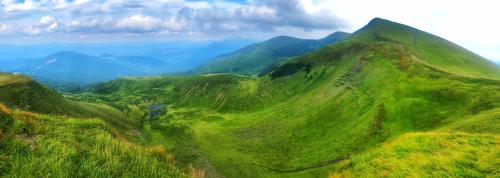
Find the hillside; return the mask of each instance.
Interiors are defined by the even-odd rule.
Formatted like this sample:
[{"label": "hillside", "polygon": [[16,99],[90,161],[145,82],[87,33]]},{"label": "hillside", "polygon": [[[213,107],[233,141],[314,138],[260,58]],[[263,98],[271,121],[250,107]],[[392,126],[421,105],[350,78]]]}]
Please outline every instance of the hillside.
[{"label": "hillside", "polygon": [[406,134],[388,142],[369,152],[353,157],[351,160],[343,162],[340,168],[341,171],[333,173],[329,176],[330,178],[345,177],[431,177],[481,177],[496,176],[500,174],[495,165],[498,165],[498,144],[500,140],[499,135],[489,134],[474,134],[446,132],[428,132],[424,133],[414,133]]},{"label": "hillside", "polygon": [[170,154],[166,152],[160,147],[142,147],[129,142],[117,133],[112,131],[112,128],[99,119],[91,119],[71,118],[63,116],[45,115],[9,109],[0,103],[0,177],[7,177],[187,177],[186,173],[176,167]]},{"label": "hillside", "polygon": [[133,108],[121,108],[123,112],[107,105],[92,103],[70,101],[58,93],[34,81],[27,76],[0,73],[0,177],[31,177],[35,176],[50,177],[136,177],[140,176],[159,177],[184,177],[196,175],[197,171],[193,168],[180,168],[176,166],[172,156],[161,147],[156,145],[146,146],[140,143],[145,137],[140,133],[143,122],[143,113]]},{"label": "hillside", "polygon": [[286,36],[279,36],[263,42],[251,45],[231,53],[219,56],[212,59],[198,70],[202,73],[233,73],[245,75],[255,75],[269,69],[265,68],[271,65],[276,65],[281,61],[287,58],[304,54],[337,42],[347,38],[350,34],[343,32],[336,32],[322,39],[316,40],[302,39]]},{"label": "hillside", "polygon": [[37,112],[46,113],[50,113],[54,114],[59,113],[72,112],[72,108],[70,104],[65,100],[64,100],[63,96],[39,84],[28,77],[21,75],[16,75],[4,73],[0,73],[0,102],[4,103],[11,107],[16,108]]},{"label": "hillside", "polygon": [[101,118],[109,124],[126,132],[136,129],[141,126],[140,119],[142,118],[134,117],[128,117],[120,111],[107,105],[91,103],[69,101],[62,95],[40,84],[28,77],[21,75],[16,75],[4,73],[0,73],[0,102],[11,108],[38,113],[44,114],[63,115],[77,117],[97,117]]},{"label": "hillside", "polygon": [[442,38],[433,35],[405,25],[392,22],[387,20],[377,18],[373,20],[366,26],[356,32],[356,38],[365,41],[387,41],[400,44],[412,52],[415,57],[428,65],[443,71],[458,75],[472,77],[478,77],[494,79],[500,79],[500,72],[499,67],[492,62],[468,50]]},{"label": "hillside", "polygon": [[[183,166],[191,164],[206,171],[208,177],[303,177],[350,176],[378,176],[382,174],[389,176],[407,175],[432,176],[437,170],[422,172],[430,164],[425,161],[417,167],[408,167],[412,159],[425,160],[441,159],[435,168],[443,168],[441,175],[464,175],[493,176],[497,174],[491,168],[497,164],[494,159],[485,157],[470,163],[463,156],[476,156],[488,149],[498,154],[497,123],[499,118],[500,94],[499,68],[486,60],[458,46],[433,35],[396,23],[381,19],[375,19],[345,40],[304,55],[289,60],[271,69],[261,77],[248,77],[228,74],[213,74],[182,77],[158,77],[121,79],[97,85],[89,89],[89,92],[73,95],[73,99],[111,104],[132,105],[147,111],[150,106],[161,104],[168,106],[160,117],[148,119],[144,133],[150,136],[149,144],[163,144]],[[401,162],[386,173],[377,164],[382,159]],[[420,148],[454,156],[442,159],[421,152]],[[409,151],[407,155],[397,155],[400,147]],[[425,140],[420,147],[412,148],[416,140]],[[434,146],[437,144],[450,144],[449,150]],[[465,166],[455,165],[457,161],[464,161]],[[465,150],[455,145],[463,142]],[[464,173],[470,164],[472,171]],[[469,155],[468,150],[478,151]],[[351,172],[362,169],[367,172]],[[392,142],[399,137],[402,141]],[[473,167],[479,164],[481,168]]]}]

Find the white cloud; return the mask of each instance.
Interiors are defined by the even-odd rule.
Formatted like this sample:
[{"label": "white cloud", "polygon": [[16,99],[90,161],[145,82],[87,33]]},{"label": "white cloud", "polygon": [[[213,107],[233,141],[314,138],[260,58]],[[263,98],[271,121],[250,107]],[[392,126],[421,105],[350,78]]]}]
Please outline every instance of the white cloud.
[{"label": "white cloud", "polygon": [[153,17],[141,15],[135,15],[128,17],[118,20],[114,26],[113,27],[118,29],[122,29],[128,31],[132,31],[147,32],[156,31],[162,28],[163,24],[161,19]]},{"label": "white cloud", "polygon": [[173,31],[179,31],[183,30],[184,24],[176,19],[172,18],[165,19],[139,14],[133,15],[117,19],[111,16],[105,17],[100,17],[90,18],[78,20],[73,20],[66,24],[68,32],[93,33],[135,33],[139,34],[146,33],[165,33]]},{"label": "white cloud", "polygon": [[59,23],[53,16],[47,15],[45,16],[44,16],[36,23],[26,28],[25,31],[27,33],[30,35],[39,35],[45,33],[49,33],[53,32],[59,27]]},{"label": "white cloud", "polygon": [[[3,0],[1,9],[6,12],[12,9],[23,9],[26,16],[16,16],[20,19],[27,19],[19,24],[28,24],[25,31],[32,35],[54,32],[58,27],[60,32],[99,33],[157,33],[174,32],[190,34],[196,33],[209,35],[224,32],[272,32],[276,29],[285,26],[309,31],[318,28],[327,29],[339,25],[338,20],[330,16],[309,13],[304,9],[304,5],[299,0],[283,1],[240,3],[236,3],[225,1],[199,1],[167,0],[136,1],[130,0],[109,0],[94,2],[87,0],[70,1],[66,0],[27,0],[21,3],[10,0]],[[54,15],[42,17],[39,22],[31,22],[29,16],[38,16],[42,11]],[[56,16],[60,21],[54,20]]]},{"label": "white cloud", "polygon": [[40,24],[45,25],[49,25],[55,22],[56,22],[55,18],[51,16],[47,15],[47,16],[42,17],[39,21]]},{"label": "white cloud", "polygon": [[38,8],[40,4],[38,2],[31,0],[25,0],[24,2],[20,3],[19,3],[15,0],[3,0],[1,3],[1,4],[5,10],[5,11],[9,12],[16,11],[21,11],[32,10]]},{"label": "white cloud", "polygon": [[0,24],[0,35],[6,35],[12,33],[14,28],[13,27],[12,25],[8,24]]}]

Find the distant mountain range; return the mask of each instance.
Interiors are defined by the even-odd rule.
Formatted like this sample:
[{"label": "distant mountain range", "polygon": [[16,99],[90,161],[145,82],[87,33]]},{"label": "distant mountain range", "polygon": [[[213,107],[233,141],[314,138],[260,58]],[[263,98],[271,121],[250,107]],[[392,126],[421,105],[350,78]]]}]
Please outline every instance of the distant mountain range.
[{"label": "distant mountain range", "polygon": [[[169,64],[175,64],[176,66],[164,71],[169,72],[175,72],[185,70],[189,70],[197,66],[201,65],[207,60],[219,55],[231,52],[248,45],[256,42],[256,40],[234,38],[215,41],[184,41],[162,42],[140,42],[118,43],[88,44],[44,44],[22,45],[14,45],[0,44],[0,62],[3,62],[0,66],[0,71],[11,71],[18,68],[23,65],[30,62],[34,59],[38,59],[47,56],[63,51],[68,51],[93,56],[111,55],[114,56],[137,56],[157,59]],[[169,71],[174,68],[176,71]]]},{"label": "distant mountain range", "polygon": [[[112,79],[123,76],[132,75],[142,75],[145,73],[136,70],[133,68],[141,68],[149,66],[154,66],[154,64],[148,65],[133,65],[139,63],[133,60],[105,59],[72,52],[60,52],[41,58],[32,60],[29,62],[21,66],[16,70],[14,72],[20,73],[31,76],[37,79],[61,81],[66,82],[70,82],[89,83]],[[161,65],[165,65],[162,62]]]},{"label": "distant mountain range", "polygon": [[226,53],[231,52],[254,42],[256,40],[240,39],[234,38],[210,42],[194,41],[190,42],[140,43],[85,44],[61,44],[27,45],[0,45],[0,71],[4,71],[14,73],[21,73],[32,77],[52,87],[59,88],[58,86],[65,85],[71,83],[82,85],[114,79],[126,76],[136,76],[155,75],[177,73],[190,70],[205,64],[207,60],[219,55]]},{"label": "distant mountain range", "polygon": [[324,38],[316,40],[308,39],[302,39],[286,36],[278,36],[263,42],[251,45],[231,53],[222,55],[210,60],[208,63],[200,68],[198,72],[205,73],[235,73],[245,75],[256,75],[266,70],[266,68],[272,68],[273,64],[277,64],[287,58],[304,54],[337,42],[346,38],[351,34],[343,32],[336,32]]}]

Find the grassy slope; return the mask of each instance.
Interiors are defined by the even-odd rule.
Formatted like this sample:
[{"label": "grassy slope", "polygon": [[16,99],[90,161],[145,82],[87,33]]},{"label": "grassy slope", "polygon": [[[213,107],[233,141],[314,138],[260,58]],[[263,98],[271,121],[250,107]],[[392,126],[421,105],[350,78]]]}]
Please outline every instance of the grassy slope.
[{"label": "grassy slope", "polygon": [[[25,76],[0,73],[0,79],[0,177],[117,177],[186,177],[185,171],[195,171],[188,168],[181,170],[176,167],[172,158],[162,147],[144,147],[128,142],[143,138],[139,131],[142,127],[143,113],[132,108],[123,112],[107,105],[69,101],[60,94],[45,87]],[[10,107],[18,108],[14,111],[9,110],[1,102],[5,102]]]},{"label": "grassy slope", "polygon": [[500,136],[493,134],[477,134],[461,133],[439,132],[427,132],[423,133],[409,133],[387,142],[373,150],[363,154],[355,156],[350,160],[342,163],[340,171],[331,174],[330,178],[339,177],[486,177],[490,176],[494,177],[500,175],[498,168],[500,157],[499,158],[500,150],[499,146]]},{"label": "grassy slope", "polygon": [[[242,176],[249,177],[308,177],[327,176],[330,171],[344,170],[341,163],[378,146],[386,140],[396,138],[406,133],[425,131],[429,133],[400,137],[410,142],[418,136],[429,140],[427,147],[440,140],[450,139],[441,133],[443,129],[469,132],[461,135],[467,140],[496,138],[497,127],[487,123],[497,123],[499,117],[500,97],[500,81],[491,79],[499,77],[497,68],[492,68],[483,59],[471,56],[470,52],[458,51],[456,47],[418,31],[417,43],[426,46],[439,46],[440,50],[429,50],[413,47],[404,41],[415,30],[387,21],[377,19],[345,41],[292,60],[263,77],[252,78],[230,75],[215,75],[119,80],[97,86],[94,92],[78,95],[75,99],[108,103],[133,104],[145,110],[150,103],[167,103],[170,107],[165,115],[149,122],[150,142],[162,143],[181,161],[189,162],[206,169],[208,176],[224,175],[230,177]],[[480,151],[487,147],[498,151],[497,141],[490,144],[471,148]],[[462,67],[458,61],[468,61],[469,67]],[[470,133],[480,133],[493,130],[487,136]],[[414,172],[425,171],[415,166]],[[441,163],[448,166],[449,159]],[[428,138],[426,134],[437,136]],[[458,140],[448,140],[454,144]],[[449,149],[456,152],[462,150]],[[491,162],[486,161],[488,167]]]},{"label": "grassy slope", "polygon": [[500,79],[500,67],[492,62],[470,51],[451,42],[436,36],[405,25],[396,23],[387,20],[375,18],[368,25],[356,32],[356,36],[357,40],[370,41],[388,41],[404,45],[409,50],[420,60],[433,67],[451,73],[462,76],[477,77],[495,79]]},{"label": "grassy slope", "polygon": [[0,73],[0,101],[10,107],[38,113],[48,114],[63,115],[78,117],[98,117],[103,119],[114,127],[125,131],[141,127],[140,117],[131,118],[121,112],[121,111],[103,104],[95,104],[83,102],[73,102],[66,99],[60,94],[34,81],[30,78],[25,76]]},{"label": "grassy slope", "polygon": [[112,131],[109,126],[99,119],[82,119],[36,114],[17,110],[12,112],[4,106],[0,104],[0,176],[5,177],[187,177],[182,171],[175,167],[171,156],[160,147],[143,148],[128,142]]},{"label": "grassy slope", "polygon": [[287,58],[304,54],[337,42],[347,38],[350,34],[342,32],[337,32],[325,38],[317,40],[309,40],[283,36],[276,37],[264,42],[251,45],[235,52],[217,57],[213,59],[199,69],[201,73],[233,73],[245,75],[256,75],[261,73],[264,71],[269,70],[269,66],[277,65],[280,62]]}]

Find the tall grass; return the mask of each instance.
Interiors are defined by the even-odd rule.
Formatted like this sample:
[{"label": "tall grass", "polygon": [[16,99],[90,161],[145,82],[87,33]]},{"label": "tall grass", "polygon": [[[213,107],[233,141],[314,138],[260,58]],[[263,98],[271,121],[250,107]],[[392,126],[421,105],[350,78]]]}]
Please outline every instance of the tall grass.
[{"label": "tall grass", "polygon": [[143,148],[118,137],[112,132],[109,126],[99,119],[80,119],[57,116],[41,115],[18,111],[10,112],[1,104],[2,121],[7,116],[13,119],[7,129],[2,131],[3,136],[0,147],[0,176],[5,177],[187,177],[185,173],[177,168],[171,155],[160,147]]}]

